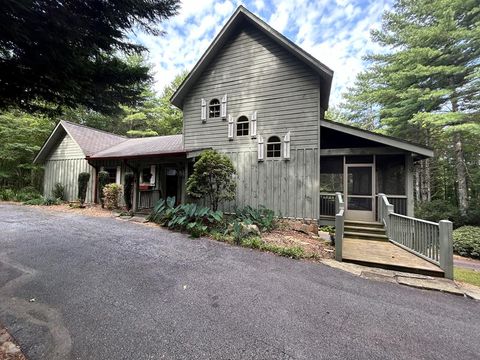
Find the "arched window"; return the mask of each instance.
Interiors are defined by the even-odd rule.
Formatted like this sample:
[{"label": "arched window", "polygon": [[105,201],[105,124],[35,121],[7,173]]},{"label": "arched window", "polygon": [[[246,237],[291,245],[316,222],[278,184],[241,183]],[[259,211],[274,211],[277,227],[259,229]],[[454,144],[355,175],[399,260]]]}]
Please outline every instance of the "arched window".
[{"label": "arched window", "polygon": [[272,136],[268,138],[267,145],[267,158],[280,158],[281,156],[281,141],[279,137],[277,136]]},{"label": "arched window", "polygon": [[237,136],[248,136],[249,134],[249,121],[247,117],[246,116],[242,116],[237,119],[237,128],[236,132]]},{"label": "arched window", "polygon": [[220,117],[220,101],[217,99],[212,99],[209,104],[209,118],[215,118]]}]

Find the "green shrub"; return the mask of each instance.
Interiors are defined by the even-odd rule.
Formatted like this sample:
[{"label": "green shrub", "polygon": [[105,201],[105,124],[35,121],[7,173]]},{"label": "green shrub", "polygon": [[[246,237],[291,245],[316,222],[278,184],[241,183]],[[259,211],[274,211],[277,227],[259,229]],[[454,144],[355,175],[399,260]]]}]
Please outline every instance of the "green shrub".
[{"label": "green shrub", "polygon": [[453,231],[453,248],[455,252],[462,256],[466,256],[476,258],[480,258],[480,227],[470,226],[463,226]]},{"label": "green shrub", "polygon": [[171,229],[186,231],[193,237],[199,237],[208,233],[209,228],[214,227],[222,221],[224,215],[219,211],[214,211],[207,207],[200,206],[193,203],[179,205],[174,208],[175,198],[171,197],[166,201],[162,199],[158,201],[151,213],[147,219],[151,221],[167,227]]},{"label": "green shrub", "polygon": [[229,157],[214,150],[204,150],[201,154],[194,166],[193,174],[188,179],[186,185],[188,195],[197,198],[205,198],[209,201],[210,205],[215,212],[218,208],[218,205],[225,200],[233,200],[235,196],[236,186],[236,182],[233,176],[236,172],[232,162]]},{"label": "green shrub", "polygon": [[99,197],[102,209],[103,207],[104,209],[104,197],[103,190],[105,186],[109,183],[109,173],[106,171],[100,171],[98,174],[98,179]]},{"label": "green shrub", "polygon": [[61,183],[57,182],[52,190],[53,197],[56,199],[58,199],[61,201],[65,201],[65,191],[64,187]]},{"label": "green shrub", "polygon": [[126,173],[124,177],[124,199],[127,210],[131,210],[132,208],[132,198],[133,194],[134,182],[135,177],[133,173]]},{"label": "green shrub", "polygon": [[89,179],[90,179],[90,174],[86,172],[83,172],[79,174],[78,179],[78,198],[80,202],[80,206],[83,207],[85,202]]},{"label": "green shrub", "polygon": [[42,197],[38,198],[36,198],[28,200],[23,202],[24,205],[44,205],[44,198]]},{"label": "green shrub", "polygon": [[335,233],[335,227],[330,225],[326,225],[321,227],[320,226],[319,231],[331,233]]},{"label": "green shrub", "polygon": [[33,198],[24,202],[23,203],[23,204],[28,205],[42,205],[46,206],[57,205],[61,204],[61,202],[58,198],[50,197],[40,197],[38,198]]},{"label": "green shrub", "polygon": [[119,201],[122,190],[122,186],[118,184],[114,183],[111,183],[104,186],[103,191],[105,207],[110,210],[117,209],[119,206]]},{"label": "green shrub", "polygon": [[30,186],[26,187],[21,189],[22,190],[17,191],[15,195],[13,200],[16,201],[22,202],[29,201],[29,200],[41,198],[43,196],[36,189]]},{"label": "green shrub", "polygon": [[425,202],[417,205],[415,209],[415,217],[418,218],[435,222],[439,222],[441,220],[449,220],[453,222],[456,227],[463,225],[464,221],[461,216],[458,206],[453,205],[449,202],[444,200],[436,199],[429,202]]},{"label": "green shrub", "polygon": [[279,255],[292,258],[297,259],[305,257],[304,251],[301,247],[297,246],[291,247],[286,247],[264,242],[261,238],[257,237],[247,237],[241,241],[241,246],[272,252]]},{"label": "green shrub", "polygon": [[250,206],[246,206],[242,209],[237,209],[236,214],[237,218],[242,222],[249,224],[253,224],[257,225],[260,231],[270,231],[275,228],[277,223],[276,219],[274,215],[274,211],[267,208],[263,206],[260,206],[256,209]]},{"label": "green shrub", "polygon": [[5,189],[0,189],[0,200],[7,201],[15,201],[16,199],[16,195],[14,190],[7,188],[3,188]]},{"label": "green shrub", "polygon": [[260,249],[263,247],[265,243],[258,237],[249,237],[242,240],[242,246],[250,248],[259,249]]}]

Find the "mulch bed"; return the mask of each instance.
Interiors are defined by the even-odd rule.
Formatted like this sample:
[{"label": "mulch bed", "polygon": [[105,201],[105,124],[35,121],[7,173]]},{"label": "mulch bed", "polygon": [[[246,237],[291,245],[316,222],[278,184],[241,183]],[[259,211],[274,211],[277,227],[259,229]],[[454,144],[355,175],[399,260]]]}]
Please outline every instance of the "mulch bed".
[{"label": "mulch bed", "polygon": [[0,323],[0,360],[26,360],[26,357],[22,353],[20,347],[16,343],[12,337],[3,326],[2,327]]},{"label": "mulch bed", "polygon": [[334,254],[333,252],[334,248],[330,243],[312,234],[308,234],[287,228],[285,229],[277,229],[267,233],[262,234],[262,239],[266,242],[285,247],[292,247],[297,246],[302,248],[307,256],[310,255],[314,255],[320,258],[333,258]]}]

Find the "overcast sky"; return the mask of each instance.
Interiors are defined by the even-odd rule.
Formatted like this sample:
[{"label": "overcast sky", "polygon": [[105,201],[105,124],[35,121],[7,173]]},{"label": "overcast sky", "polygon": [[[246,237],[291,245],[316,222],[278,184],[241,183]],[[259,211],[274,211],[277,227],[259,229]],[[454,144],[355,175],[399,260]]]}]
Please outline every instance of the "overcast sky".
[{"label": "overcast sky", "polygon": [[335,71],[331,99],[331,106],[341,101],[341,94],[349,85],[363,66],[362,56],[368,53],[378,51],[377,46],[370,41],[370,29],[380,27],[382,13],[391,7],[393,0],[266,0],[244,1],[184,0],[179,14],[162,24],[162,28],[167,34],[161,38],[137,33],[138,40],[150,50],[150,61],[155,67],[155,88],[160,93],[165,85],[184,69],[191,70],[206,49],[238,6],[242,4],[248,9],[263,19],[278,31]]}]

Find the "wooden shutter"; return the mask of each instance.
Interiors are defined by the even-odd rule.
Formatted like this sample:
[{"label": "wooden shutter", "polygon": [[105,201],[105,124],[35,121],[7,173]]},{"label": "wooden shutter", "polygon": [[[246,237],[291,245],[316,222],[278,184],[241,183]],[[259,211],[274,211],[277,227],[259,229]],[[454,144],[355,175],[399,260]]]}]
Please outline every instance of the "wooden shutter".
[{"label": "wooden shutter", "polygon": [[221,104],[221,111],[220,111],[222,119],[226,119],[227,117],[227,94],[226,94],[222,97]]},{"label": "wooden shutter", "polygon": [[117,166],[116,169],[116,184],[121,184],[121,166]]},{"label": "wooden shutter", "polygon": [[207,107],[206,100],[202,98],[201,101],[201,119],[204,124],[206,122],[207,114]]},{"label": "wooden shutter", "polygon": [[150,184],[151,186],[155,186],[156,180],[156,165],[151,165],[150,170],[151,176],[150,180]]},{"label": "wooden shutter", "polygon": [[234,121],[232,116],[230,115],[228,115],[228,136],[229,140],[233,140],[234,134]]},{"label": "wooden shutter", "polygon": [[257,111],[255,111],[252,113],[251,120],[251,137],[254,138],[257,136]]},{"label": "wooden shutter", "polygon": [[283,158],[287,160],[291,159],[290,158],[290,132],[289,132],[284,136],[283,145]]},{"label": "wooden shutter", "polygon": [[258,148],[257,153],[258,157],[258,161],[263,161],[264,159],[264,141],[263,137],[259,135],[258,138]]}]

